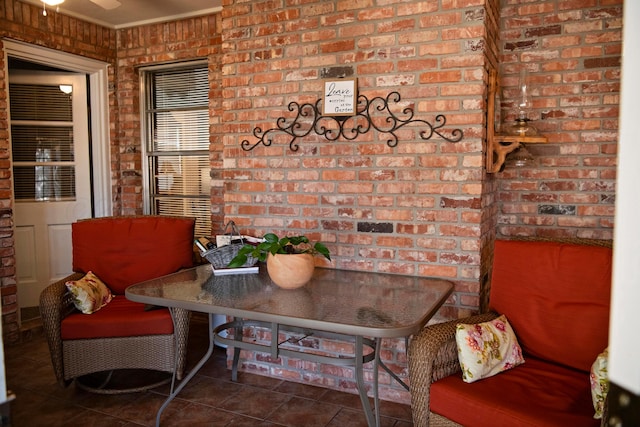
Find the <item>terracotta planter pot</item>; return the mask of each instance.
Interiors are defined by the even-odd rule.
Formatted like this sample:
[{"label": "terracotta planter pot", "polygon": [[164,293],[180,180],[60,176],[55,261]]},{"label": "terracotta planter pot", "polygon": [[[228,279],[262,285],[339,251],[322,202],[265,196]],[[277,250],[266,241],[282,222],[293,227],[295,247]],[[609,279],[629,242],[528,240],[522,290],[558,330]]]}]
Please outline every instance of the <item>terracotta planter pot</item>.
[{"label": "terracotta planter pot", "polygon": [[277,255],[268,254],[267,261],[267,270],[272,281],[281,288],[288,289],[293,289],[303,286],[310,281],[314,271],[315,265],[313,254],[275,254]]}]

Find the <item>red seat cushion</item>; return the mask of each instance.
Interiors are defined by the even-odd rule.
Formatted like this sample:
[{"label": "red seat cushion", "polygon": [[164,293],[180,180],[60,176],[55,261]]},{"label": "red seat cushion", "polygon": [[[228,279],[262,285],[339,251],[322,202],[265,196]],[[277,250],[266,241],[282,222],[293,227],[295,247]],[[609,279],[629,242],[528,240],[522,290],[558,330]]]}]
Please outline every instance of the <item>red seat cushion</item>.
[{"label": "red seat cushion", "polygon": [[432,384],[430,394],[430,407],[432,411],[467,427],[594,427],[599,426],[600,421],[593,418],[594,413],[590,392],[589,374],[543,361],[532,356],[525,355],[525,363],[507,372],[469,384],[462,381],[461,375],[451,375]]},{"label": "red seat cushion", "polygon": [[507,241],[498,240],[495,244],[493,268],[490,295],[490,308],[501,314],[505,314],[515,332],[524,353],[588,372],[597,355],[607,348],[612,266],[612,250],[604,247],[557,243],[553,242]]},{"label": "red seat cushion", "polygon": [[79,272],[93,271],[109,288],[115,294],[124,294],[126,286],[175,272],[182,268],[193,267],[193,241],[195,220],[191,218],[162,217],[154,216],[142,216],[140,217],[112,217],[84,220],[72,223],[73,270]]},{"label": "red seat cushion", "polygon": [[117,295],[109,304],[93,314],[84,314],[77,312],[70,315],[63,319],[61,326],[62,340],[122,337],[148,335],[161,335],[173,333],[173,323],[168,309],[164,308],[145,311],[145,305],[127,300],[124,295]]}]

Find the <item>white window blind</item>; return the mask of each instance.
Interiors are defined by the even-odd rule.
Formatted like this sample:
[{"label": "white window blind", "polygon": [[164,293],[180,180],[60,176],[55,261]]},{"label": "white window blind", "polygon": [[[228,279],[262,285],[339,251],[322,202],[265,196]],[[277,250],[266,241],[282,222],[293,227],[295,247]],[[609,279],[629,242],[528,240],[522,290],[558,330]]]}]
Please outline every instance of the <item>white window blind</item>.
[{"label": "white window blind", "polygon": [[71,97],[61,91],[59,85],[10,84],[11,139],[13,162],[14,190],[16,201],[63,201],[76,200],[75,177],[73,126],[72,104]]},{"label": "white window blind", "polygon": [[208,102],[209,94],[208,71],[206,64],[202,64],[195,67],[152,70],[143,71],[144,90],[146,91],[143,120],[145,128],[146,192],[146,203],[151,214],[172,216],[187,216],[196,218],[196,236],[207,236],[211,234],[209,138],[209,117]]}]

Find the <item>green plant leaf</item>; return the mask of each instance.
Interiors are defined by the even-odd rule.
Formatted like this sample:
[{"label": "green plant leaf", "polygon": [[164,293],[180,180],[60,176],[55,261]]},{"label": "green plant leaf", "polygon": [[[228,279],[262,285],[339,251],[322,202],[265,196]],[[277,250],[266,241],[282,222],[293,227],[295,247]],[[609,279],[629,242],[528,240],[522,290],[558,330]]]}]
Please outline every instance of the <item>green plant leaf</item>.
[{"label": "green plant leaf", "polygon": [[309,243],[309,239],[305,236],[295,236],[293,237],[289,237],[289,241],[292,245],[296,246],[303,243]]},{"label": "green plant leaf", "polygon": [[284,237],[279,240],[279,246],[281,247],[285,247],[287,245],[291,243],[289,237]]},{"label": "green plant leaf", "polygon": [[272,233],[268,233],[263,236],[263,237],[265,241],[264,243],[271,243],[269,244],[277,243],[279,239],[278,236]]},{"label": "green plant leaf", "polygon": [[255,246],[248,244],[244,245],[228,265],[230,267],[239,267],[244,265],[247,261],[249,255],[257,259],[262,262],[266,261],[267,255],[270,253],[274,255],[279,254],[310,253],[313,255],[320,254],[330,261],[331,261],[329,250],[324,244],[317,242],[314,246],[310,246],[310,240],[305,236],[287,236],[280,238],[273,233],[268,233],[264,235],[264,241]]},{"label": "green plant leaf", "polygon": [[251,245],[245,245],[239,250],[238,254],[242,254],[246,255],[251,253],[254,251],[255,247]]},{"label": "green plant leaf", "polygon": [[246,255],[239,252],[229,263],[227,266],[231,268],[235,268],[242,267],[247,261],[247,257]]},{"label": "green plant leaf", "polygon": [[323,244],[321,242],[317,242],[314,246],[314,250],[322,255],[327,259],[331,261],[329,249]]},{"label": "green plant leaf", "polygon": [[260,251],[268,250],[273,244],[274,243],[266,242],[266,241],[258,244],[256,248]]}]

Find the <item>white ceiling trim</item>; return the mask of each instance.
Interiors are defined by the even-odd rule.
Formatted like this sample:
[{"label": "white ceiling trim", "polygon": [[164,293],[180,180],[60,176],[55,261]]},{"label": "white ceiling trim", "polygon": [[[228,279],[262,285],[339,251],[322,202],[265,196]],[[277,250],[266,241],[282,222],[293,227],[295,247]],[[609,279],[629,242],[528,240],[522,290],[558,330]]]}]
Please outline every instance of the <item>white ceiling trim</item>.
[{"label": "white ceiling trim", "polygon": [[64,12],[61,8],[60,13],[64,13],[77,18],[113,29],[121,29],[139,26],[159,23],[183,19],[213,14],[221,11],[222,7],[209,8],[211,9],[198,10],[193,12],[181,14],[166,16],[154,19],[142,20],[119,25],[114,25],[96,20],[94,21],[89,17]]},{"label": "white ceiling trim", "polygon": [[[59,6],[53,7],[47,7],[47,13],[50,17],[54,13],[59,13],[88,22],[112,29],[121,29],[139,26],[159,23],[189,18],[214,14],[218,13],[222,10],[221,6],[202,9],[198,9],[184,13],[172,14],[164,16],[127,22],[122,24],[116,24],[80,13],[76,13],[66,8],[64,3]],[[43,2],[40,0],[21,0],[40,7],[43,7]],[[175,0],[179,2],[181,0]]]}]

